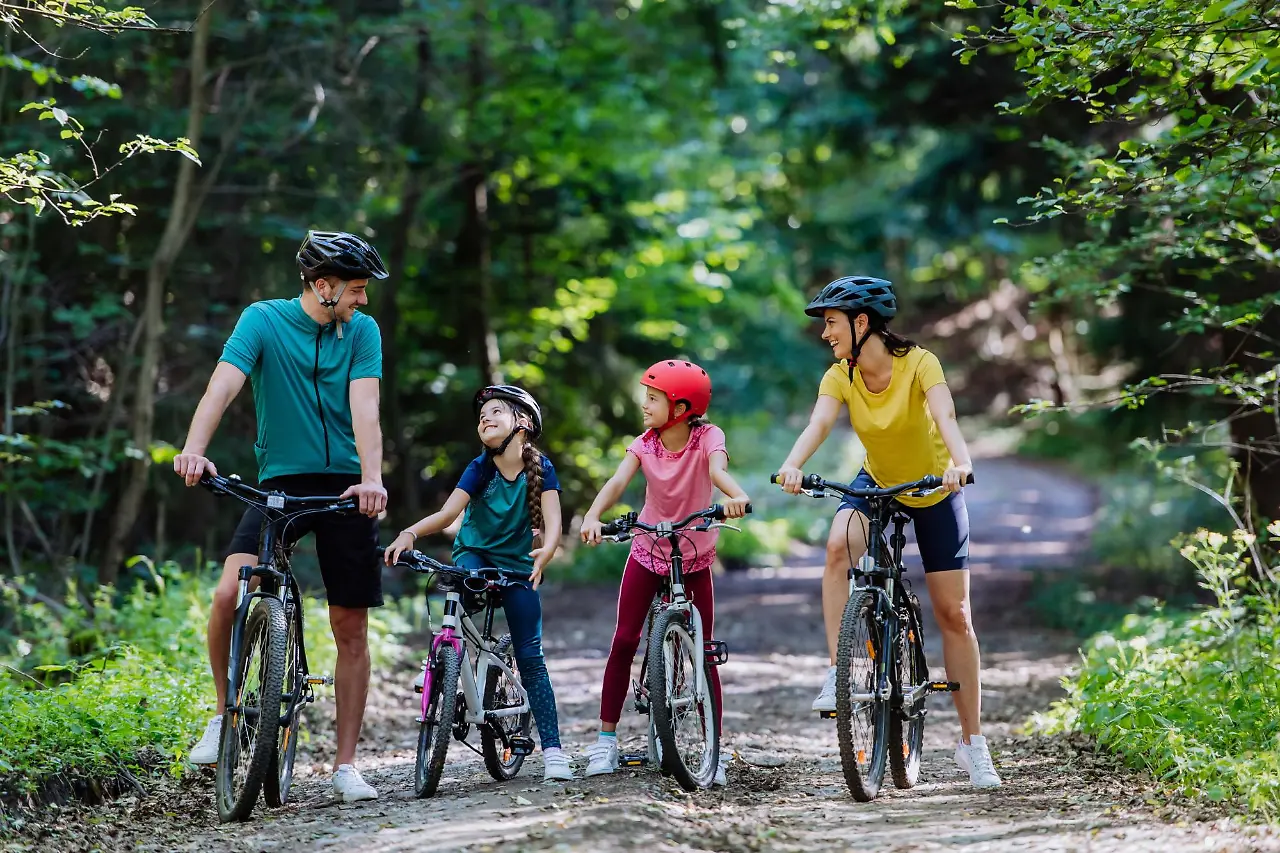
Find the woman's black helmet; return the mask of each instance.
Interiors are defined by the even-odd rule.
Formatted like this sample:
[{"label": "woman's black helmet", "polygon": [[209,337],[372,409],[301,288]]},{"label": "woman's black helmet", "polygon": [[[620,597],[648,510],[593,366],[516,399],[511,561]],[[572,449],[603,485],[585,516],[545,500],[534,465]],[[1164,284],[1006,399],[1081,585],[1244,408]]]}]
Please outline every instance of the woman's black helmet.
[{"label": "woman's black helmet", "polygon": [[897,305],[892,283],[887,280],[865,276],[847,276],[828,283],[804,310],[807,315],[821,317],[826,309],[841,309],[852,317],[861,312],[869,312],[879,315],[885,322],[896,315]]},{"label": "woman's black helmet", "polygon": [[361,237],[345,232],[309,231],[298,250],[296,257],[300,270],[312,277],[332,275],[345,281],[374,278],[379,280],[388,278],[389,273],[376,249]]},{"label": "woman's black helmet", "polygon": [[506,401],[528,416],[531,422],[529,433],[531,439],[537,439],[541,434],[543,426],[541,409],[535,398],[525,390],[515,385],[491,385],[480,390],[474,397],[473,406],[477,419],[484,405],[491,400],[498,399]]}]

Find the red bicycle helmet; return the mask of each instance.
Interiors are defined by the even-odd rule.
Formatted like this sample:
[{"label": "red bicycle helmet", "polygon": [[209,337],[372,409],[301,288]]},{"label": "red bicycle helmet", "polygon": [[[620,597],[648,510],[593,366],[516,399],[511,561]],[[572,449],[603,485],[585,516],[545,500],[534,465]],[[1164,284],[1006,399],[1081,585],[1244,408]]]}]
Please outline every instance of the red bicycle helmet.
[{"label": "red bicycle helmet", "polygon": [[[661,429],[665,429],[676,423],[692,417],[705,415],[710,403],[712,386],[710,378],[704,369],[688,361],[674,360],[665,360],[654,364],[643,374],[642,385],[653,388],[665,394],[671,406],[671,414]],[[686,402],[688,407],[684,414],[678,418],[673,416],[675,404],[681,401]]]}]

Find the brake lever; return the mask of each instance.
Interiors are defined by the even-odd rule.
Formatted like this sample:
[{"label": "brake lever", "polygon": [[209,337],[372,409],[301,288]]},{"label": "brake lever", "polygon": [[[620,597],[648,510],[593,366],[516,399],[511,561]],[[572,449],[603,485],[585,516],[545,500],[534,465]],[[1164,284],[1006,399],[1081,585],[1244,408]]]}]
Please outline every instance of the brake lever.
[{"label": "brake lever", "polygon": [[708,525],[695,528],[695,531],[702,532],[724,528],[736,531],[741,533],[741,528],[722,522],[714,522]]}]

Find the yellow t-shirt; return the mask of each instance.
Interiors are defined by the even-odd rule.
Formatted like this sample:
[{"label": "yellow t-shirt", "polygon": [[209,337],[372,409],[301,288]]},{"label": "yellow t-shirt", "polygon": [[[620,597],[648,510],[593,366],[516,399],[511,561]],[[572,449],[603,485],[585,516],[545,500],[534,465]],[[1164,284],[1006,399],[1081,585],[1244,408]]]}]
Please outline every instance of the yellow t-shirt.
[{"label": "yellow t-shirt", "polygon": [[[864,468],[881,488],[915,480],[930,474],[941,476],[951,464],[950,455],[927,405],[925,395],[930,388],[945,381],[940,363],[934,354],[916,346],[903,357],[893,356],[893,373],[888,387],[880,393],[873,393],[867,389],[860,371],[855,367],[851,382],[846,361],[835,364],[824,374],[818,396],[830,396],[847,405],[851,424],[866,450]],[[931,506],[944,500],[950,493],[941,491],[923,498],[899,498],[904,504],[915,507]]]}]

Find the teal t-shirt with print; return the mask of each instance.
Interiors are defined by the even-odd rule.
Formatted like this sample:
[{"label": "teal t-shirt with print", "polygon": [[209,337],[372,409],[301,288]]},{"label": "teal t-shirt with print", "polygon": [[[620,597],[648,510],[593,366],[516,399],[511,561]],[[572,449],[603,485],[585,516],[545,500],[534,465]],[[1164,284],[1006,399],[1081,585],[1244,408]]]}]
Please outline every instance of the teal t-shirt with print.
[{"label": "teal t-shirt with print", "polygon": [[[485,453],[473,460],[461,476],[457,488],[466,492],[470,497],[459,531],[454,541],[452,559],[456,563],[462,555],[469,554],[482,559],[487,565],[527,576],[532,573],[533,561],[529,554],[533,547],[532,520],[529,512],[526,476],[522,470],[513,481],[504,478],[489,455]],[[551,461],[544,455],[542,459],[542,491],[560,491],[557,475]]]},{"label": "teal t-shirt with print", "polygon": [[257,424],[256,454],[260,480],[292,474],[338,473],[360,475],[361,468],[355,442],[349,393],[350,382],[363,378],[382,378],[382,353],[380,332],[375,319],[358,312],[343,327],[343,338],[337,338],[335,323],[319,324],[306,313],[299,298],[260,301],[246,306],[219,359],[237,368],[251,379]]}]

